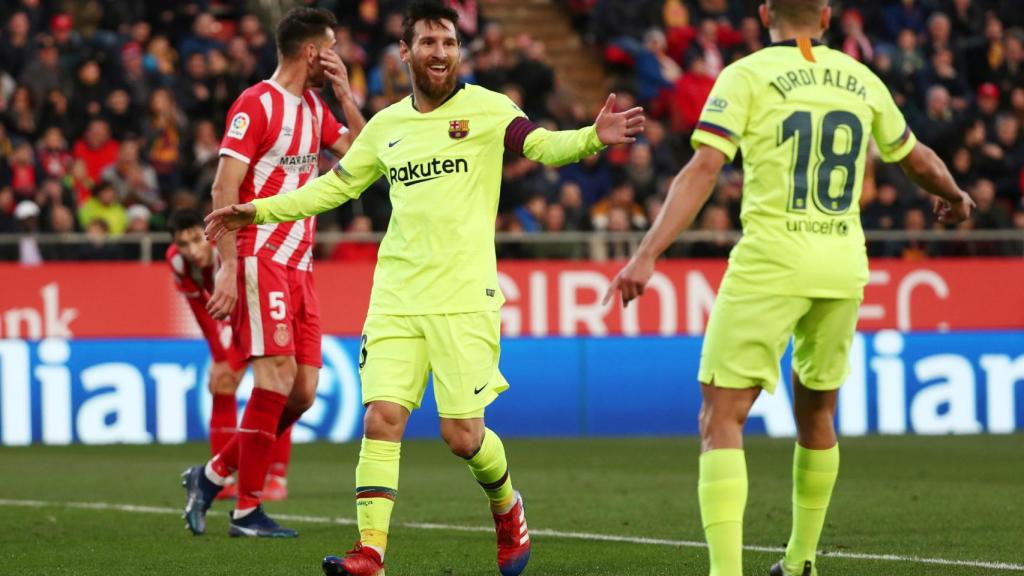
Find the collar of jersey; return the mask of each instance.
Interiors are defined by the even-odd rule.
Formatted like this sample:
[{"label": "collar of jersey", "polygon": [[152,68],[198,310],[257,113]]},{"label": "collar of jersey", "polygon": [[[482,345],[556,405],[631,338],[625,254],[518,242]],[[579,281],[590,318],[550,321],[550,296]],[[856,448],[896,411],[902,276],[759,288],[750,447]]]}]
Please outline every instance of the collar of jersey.
[{"label": "collar of jersey", "polygon": [[286,99],[290,99],[293,103],[297,103],[301,102],[302,98],[290,92],[277,82],[272,79],[268,79],[264,81],[271,85],[275,89],[281,93]]},{"label": "collar of jersey", "polygon": [[[797,40],[795,38],[772,43],[766,46],[767,48],[776,47],[798,47]],[[823,42],[817,39],[810,39],[811,45],[814,47],[824,45]]]},{"label": "collar of jersey", "polygon": [[[439,109],[452,99],[461,91],[467,86],[464,82],[458,81],[453,90],[446,98],[446,99],[433,110],[426,113],[428,114]],[[415,98],[414,94],[410,94],[410,100],[411,106],[415,111],[419,112],[415,104]]]}]

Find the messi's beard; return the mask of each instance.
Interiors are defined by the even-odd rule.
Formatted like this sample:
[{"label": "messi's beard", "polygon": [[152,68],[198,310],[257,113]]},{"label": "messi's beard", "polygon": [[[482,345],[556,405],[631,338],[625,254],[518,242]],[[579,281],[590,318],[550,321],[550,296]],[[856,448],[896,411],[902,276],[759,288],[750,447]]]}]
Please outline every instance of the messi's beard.
[{"label": "messi's beard", "polygon": [[416,87],[423,96],[432,101],[439,102],[448,96],[454,89],[457,79],[457,63],[449,61],[443,63],[450,68],[447,75],[442,81],[434,81],[429,70],[429,65],[443,62],[427,58],[423,60],[412,59],[412,76]]}]

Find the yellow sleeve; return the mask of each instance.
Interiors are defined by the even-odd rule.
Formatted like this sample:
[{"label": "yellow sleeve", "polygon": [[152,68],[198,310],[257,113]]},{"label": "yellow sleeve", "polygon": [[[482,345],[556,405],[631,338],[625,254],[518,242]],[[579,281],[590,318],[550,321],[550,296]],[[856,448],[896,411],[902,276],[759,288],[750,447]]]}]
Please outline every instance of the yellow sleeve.
[{"label": "yellow sleeve", "polygon": [[602,150],[605,146],[597,136],[595,125],[575,130],[550,131],[543,128],[536,128],[526,136],[523,148],[523,155],[532,160],[550,166],[560,166],[575,162]]},{"label": "yellow sleeve", "polygon": [[383,174],[371,136],[367,136],[371,131],[369,122],[357,137],[348,151],[334,169],[292,192],[255,200],[256,214],[254,223],[258,224],[283,222],[299,220],[328,211],[350,200],[358,198],[366,189]]},{"label": "yellow sleeve", "polygon": [[907,156],[917,143],[917,139],[911,130],[902,113],[896,104],[888,88],[882,81],[876,77],[872,91],[874,117],[872,123],[872,135],[879,149],[882,160],[888,163],[898,162]]},{"label": "yellow sleeve", "polygon": [[710,146],[722,152],[731,161],[735,156],[739,146],[741,136],[746,130],[749,117],[752,92],[750,85],[741,68],[734,64],[725,68],[716,81],[710,96],[704,106],[700,119],[691,139],[691,144],[695,149],[702,145]]}]

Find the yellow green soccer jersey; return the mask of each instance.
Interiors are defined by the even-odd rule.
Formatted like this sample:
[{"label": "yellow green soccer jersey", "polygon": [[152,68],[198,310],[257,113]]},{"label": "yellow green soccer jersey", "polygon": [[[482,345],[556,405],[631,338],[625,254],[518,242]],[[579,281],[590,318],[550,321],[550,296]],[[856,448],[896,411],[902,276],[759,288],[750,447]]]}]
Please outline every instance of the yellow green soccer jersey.
[{"label": "yellow green soccer jersey", "polygon": [[436,109],[423,114],[416,109],[411,95],[383,110],[371,118],[335,169],[293,192],[255,201],[257,209],[256,223],[290,221],[321,213],[358,196],[382,175],[389,181],[392,216],[378,254],[369,313],[399,315],[446,314],[497,310],[505,300],[497,282],[494,235],[502,172],[502,159],[506,150],[552,165],[574,162],[603,148],[593,126],[575,131],[549,132],[529,122],[521,110],[504,95],[473,85],[459,85],[453,95]]},{"label": "yellow green soccer jersey", "polygon": [[899,162],[917,142],[885,85],[868,68],[840,52],[808,40],[775,43],[726,67],[716,82],[692,139],[694,146],[706,145],[718,149],[731,160],[739,149],[742,153],[744,177],[741,217],[744,235],[732,252],[722,289],[824,298],[861,298],[869,274],[859,206],[870,136],[875,141],[885,162]]}]

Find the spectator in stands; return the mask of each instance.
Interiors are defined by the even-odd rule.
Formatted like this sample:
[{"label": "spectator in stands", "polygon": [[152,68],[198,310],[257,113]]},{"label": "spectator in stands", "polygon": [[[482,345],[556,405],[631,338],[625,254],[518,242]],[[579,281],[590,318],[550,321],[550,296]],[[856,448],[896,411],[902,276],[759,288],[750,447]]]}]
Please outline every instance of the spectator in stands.
[{"label": "spectator in stands", "polygon": [[73,159],[67,147],[67,142],[61,130],[56,127],[49,127],[44,132],[37,149],[36,158],[39,167],[44,176],[53,178],[62,179],[70,169]]},{"label": "spectator in stands", "polygon": [[588,229],[589,219],[589,215],[583,204],[583,195],[579,185],[574,182],[568,181],[562,183],[559,192],[558,202],[563,208],[564,230],[579,231]]},{"label": "spectator in stands", "polygon": [[49,231],[48,227],[54,211],[61,207],[73,210],[77,208],[77,204],[71,191],[64,187],[58,179],[48,178],[43,181],[41,186],[35,194],[33,199],[36,204],[41,210],[41,214],[40,221],[42,230]]},{"label": "spectator in stands", "polygon": [[12,13],[7,23],[7,33],[0,36],[0,70],[6,71],[11,77],[16,78],[20,77],[23,68],[28,61],[31,48],[30,37],[30,25],[28,16],[23,10]]},{"label": "spectator in stands", "polygon": [[[619,234],[633,231],[631,224],[630,214],[628,209],[617,205],[609,207],[606,215],[607,225],[603,229],[610,233]],[[614,260],[628,259],[632,253],[632,243],[626,237],[614,237],[607,242],[606,251],[606,258]]]},{"label": "spectator in stands", "polygon": [[192,28],[192,33],[182,41],[179,50],[182,59],[188,61],[193,54],[200,54],[205,57],[211,50],[225,50],[224,45],[216,37],[221,27],[213,15],[207,12],[201,12],[195,17]]},{"label": "spectator in stands", "polygon": [[925,114],[917,120],[914,131],[920,141],[932,147],[943,160],[948,162],[962,133],[962,118],[954,111],[949,91],[941,85],[935,85],[927,90]]},{"label": "spectator in stands", "polygon": [[671,119],[673,131],[683,134],[691,134],[695,128],[706,101],[710,95],[716,79],[709,74],[703,54],[698,52],[688,54],[687,69],[685,74],[676,81],[672,94]]},{"label": "spectator in stands", "polygon": [[[925,56],[929,58],[941,50],[947,50],[952,52],[957,48],[953,45],[952,36],[952,23],[948,15],[942,12],[934,12],[928,17],[924,45]],[[957,62],[959,68],[959,62]]]},{"label": "spectator in stands", "polygon": [[239,31],[249,54],[250,53],[254,68],[251,73],[242,77],[247,85],[251,84],[256,78],[267,78],[271,76],[277,65],[276,49],[268,34],[263,28],[255,14],[246,14],[239,20]]},{"label": "spectator in stands", "polygon": [[151,211],[144,205],[140,204],[136,204],[129,207],[126,211],[126,218],[127,222],[126,229],[126,233],[139,234],[143,234],[150,231],[150,227],[152,215]]},{"label": "spectator in stands", "polygon": [[445,3],[456,11],[459,16],[458,26],[460,35],[467,41],[472,41],[476,36],[478,31],[479,17],[479,10],[477,0],[445,0]]},{"label": "spectator in stands", "polygon": [[387,105],[397,102],[406,96],[411,89],[411,81],[408,69],[402,62],[400,58],[400,50],[398,45],[392,45],[386,49],[378,66],[371,70],[369,79],[368,88],[370,94],[383,96]]},{"label": "spectator in stands", "polygon": [[18,85],[14,90],[10,98],[3,120],[12,135],[22,139],[34,140],[39,130],[37,111],[32,93],[26,85]]},{"label": "spectator in stands", "polygon": [[949,10],[952,24],[952,33],[954,37],[962,41],[974,38],[980,38],[982,35],[984,24],[983,12],[979,2],[970,0],[952,0]]},{"label": "spectator in stands", "polygon": [[893,67],[902,78],[911,78],[916,76],[918,72],[924,68],[925,64],[924,58],[918,46],[917,37],[913,30],[908,29],[904,29],[899,32],[898,37],[897,50],[893,56]]},{"label": "spectator in stands", "polygon": [[181,179],[180,162],[181,157],[180,150],[181,132],[186,122],[169,90],[161,88],[154,91],[149,104],[144,131],[146,154],[157,176],[161,190],[175,190],[179,188]]},{"label": "spectator in stands", "polygon": [[120,141],[128,138],[137,137],[141,132],[141,124],[139,112],[132,104],[131,98],[126,90],[120,88],[110,91],[106,99],[103,115],[110,125],[113,138]]},{"label": "spectator in stands", "polygon": [[615,185],[610,194],[592,207],[591,212],[591,224],[594,230],[608,230],[613,231],[611,226],[612,212],[616,209],[622,210],[626,216],[626,230],[644,230],[648,224],[645,209],[635,201],[635,191],[631,183],[626,179]]},{"label": "spectator in stands", "polygon": [[971,196],[975,200],[977,207],[973,214],[974,229],[1003,229],[1011,227],[1011,218],[1006,210],[996,199],[996,186],[991,180],[983,178],[977,181],[970,190]]},{"label": "spectator in stands", "polygon": [[698,35],[691,44],[686,56],[688,61],[696,55],[702,56],[706,69],[706,73],[713,78],[717,78],[721,71],[731,60],[728,54],[718,44],[719,24],[716,20],[706,19],[700,22]]},{"label": "spectator in stands", "polygon": [[109,241],[112,235],[108,221],[102,218],[96,218],[89,222],[85,229],[87,240],[85,244],[79,247],[76,258],[80,260],[121,260],[124,256],[124,252],[119,245]]},{"label": "spectator in stands", "polygon": [[515,216],[519,223],[523,232],[530,233],[542,231],[544,215],[546,210],[547,204],[545,197],[539,193],[535,193],[530,196],[526,202],[515,210]]},{"label": "spectator in stands", "polygon": [[14,217],[18,225],[18,232],[21,236],[19,240],[19,263],[24,266],[37,266],[43,263],[42,254],[36,236],[39,230],[39,208],[32,200],[21,200],[14,209]]},{"label": "spectator in stands", "polygon": [[547,109],[547,98],[554,89],[555,81],[553,69],[545,61],[545,48],[543,43],[535,40],[527,34],[521,34],[517,39],[517,63],[509,70],[509,74],[523,91],[523,110],[532,118],[544,118],[550,115]]},{"label": "spectator in stands", "polygon": [[69,89],[61,79],[67,77],[67,73],[61,69],[58,50],[53,38],[48,36],[40,36],[37,42],[38,46],[34,57],[29,61],[20,77],[20,81],[31,90],[32,101],[36,103],[42,103],[50,90],[64,90]]},{"label": "spectator in stands", "polygon": [[1010,94],[1017,87],[1024,86],[1024,30],[1015,29],[1006,34],[1003,45],[1004,49],[1002,65],[996,68],[993,79],[1003,94]]},{"label": "spectator in stands", "polygon": [[106,168],[101,175],[101,179],[111,184],[117,192],[119,202],[127,206],[140,203],[156,211],[162,211],[165,203],[161,197],[155,170],[140,159],[139,143],[134,140],[127,140],[121,143],[118,159],[116,163]]},{"label": "spectator in stands", "polygon": [[178,55],[170,43],[167,37],[162,35],[157,35],[152,37],[146,47],[146,53],[143,61],[146,69],[157,76],[159,83],[166,86],[173,83],[178,61]]},{"label": "spectator in stands", "polygon": [[0,233],[14,233],[17,229],[17,223],[13,214],[16,204],[14,193],[9,186],[0,187]]},{"label": "spectator in stands", "polygon": [[34,151],[30,143],[24,140],[15,146],[8,160],[10,171],[10,187],[18,198],[30,198],[34,195],[38,182]]},{"label": "spectator in stands", "polygon": [[78,69],[73,89],[73,97],[71,101],[71,109],[77,120],[82,121],[98,117],[101,112],[108,89],[102,82],[102,69],[99,62],[93,57],[82,61]]},{"label": "spectator in stands", "polygon": [[865,33],[863,16],[859,10],[852,8],[843,13],[840,24],[843,36],[842,51],[849,56],[861,62],[867,63],[874,60],[874,48],[872,42]]},{"label": "spectator in stands", "polygon": [[570,164],[559,169],[561,183],[570,182],[575,183],[583,193],[583,205],[589,207],[607,195],[611,189],[612,181],[611,172],[602,154],[596,154],[582,160],[580,163]]},{"label": "spectator in stands", "polygon": [[699,231],[714,234],[712,239],[695,242],[691,249],[690,256],[694,258],[727,258],[734,244],[728,233],[732,228],[728,211],[721,206],[709,205],[704,211],[701,217]]},{"label": "spectator in stands", "polygon": [[955,65],[953,52],[944,48],[938,48],[932,56],[929,65],[920,74],[918,81],[918,93],[925,94],[932,88],[938,86],[944,87],[952,98],[951,105],[955,110],[964,110],[967,105],[966,99],[969,94],[969,88],[965,80],[959,73]]},{"label": "spectator in stands", "polygon": [[885,243],[882,256],[893,258],[900,258],[911,261],[919,261],[934,255],[935,247],[915,234],[926,230],[927,219],[923,210],[919,208],[910,208],[903,215],[901,227],[911,235],[904,241],[891,241]]},{"label": "spectator in stands", "polygon": [[896,187],[890,183],[880,183],[877,188],[877,194],[874,200],[861,210],[864,229],[887,230],[895,230],[903,220],[903,212],[899,202],[899,193]]},{"label": "spectator in stands", "polygon": [[987,133],[991,134],[995,134],[996,117],[1000,107],[1000,93],[998,87],[992,83],[984,83],[978,87],[976,94],[975,106],[971,114],[972,118],[983,122]]},{"label": "spectator in stands", "polygon": [[924,31],[925,23],[925,11],[916,0],[898,0],[883,8],[884,23],[888,38],[893,39],[904,30],[909,30],[916,35],[920,34]]},{"label": "spectator in stands", "polygon": [[79,209],[79,221],[83,229],[89,229],[96,220],[102,220],[104,224],[104,233],[116,236],[123,234],[127,226],[127,214],[123,205],[118,201],[116,188],[108,182],[100,182],[94,189],[91,196]]},{"label": "spectator in stands", "polygon": [[188,180],[194,183],[193,192],[198,196],[207,194],[211,187],[215,175],[219,157],[220,140],[213,122],[209,120],[202,120],[196,124],[193,136],[191,140],[192,146],[190,150]]},{"label": "spectator in stands", "polygon": [[[538,259],[579,259],[583,253],[583,246],[578,242],[552,242],[528,244],[524,247],[526,252],[530,257]],[[565,209],[561,204],[551,203],[546,206],[542,223],[542,230],[547,233],[558,233],[566,230]]]},{"label": "spectator in stands", "polygon": [[73,19],[67,14],[55,14],[50,20],[50,28],[58,53],[59,65],[63,75],[68,76],[75,70],[82,55],[84,44],[81,37],[74,30]]},{"label": "spectator in stands", "polygon": [[83,137],[76,142],[71,153],[75,159],[82,160],[85,164],[89,178],[95,181],[99,179],[102,172],[106,167],[116,162],[119,152],[119,143],[111,137],[109,124],[103,119],[96,118],[90,121]]},{"label": "spectator in stands", "polygon": [[639,140],[630,147],[630,159],[624,171],[624,175],[635,191],[637,202],[644,203],[646,199],[657,193],[657,176],[654,168],[650,144],[644,140]]},{"label": "spectator in stands", "polygon": [[70,138],[74,135],[78,121],[73,118],[69,108],[68,97],[62,90],[51,90],[47,95],[42,117],[41,127],[45,128],[54,127],[58,128],[66,138]]}]

